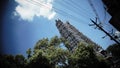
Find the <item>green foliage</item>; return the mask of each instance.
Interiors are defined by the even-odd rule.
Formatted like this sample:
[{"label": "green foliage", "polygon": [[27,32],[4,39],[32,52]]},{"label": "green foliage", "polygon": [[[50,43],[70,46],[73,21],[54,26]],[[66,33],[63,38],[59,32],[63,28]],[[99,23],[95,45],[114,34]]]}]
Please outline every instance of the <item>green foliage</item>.
[{"label": "green foliage", "polygon": [[60,41],[61,42],[59,38],[57,37],[59,36],[54,36],[56,37],[51,38],[50,43],[51,46],[56,46],[60,45]]},{"label": "green foliage", "polygon": [[114,44],[112,45],[110,45],[106,50],[110,53],[112,53],[112,56],[116,58],[120,59],[120,45]]},{"label": "green foliage", "polygon": [[16,55],[14,61],[15,59],[16,66],[22,68],[25,66],[25,61],[26,63],[25,57],[22,55]]},{"label": "green foliage", "polygon": [[26,67],[27,68],[52,68],[52,65],[50,64],[48,59],[44,56],[43,56],[41,51],[39,51],[41,50],[37,51],[37,53],[31,56],[29,60],[29,62]]},{"label": "green foliage", "polygon": [[60,40],[62,44],[63,42],[65,46],[70,52],[72,49],[70,46],[70,44],[65,38],[61,37]]},{"label": "green foliage", "polygon": [[31,56],[31,54],[32,52],[30,47],[26,52],[28,56],[28,60]]},{"label": "green foliage", "polygon": [[[76,47],[77,48],[72,49],[70,46],[70,43],[63,38],[58,38],[60,37],[56,36],[54,37],[49,40],[47,39],[49,38],[44,38],[38,41],[32,50],[30,47],[26,52],[28,56],[28,58],[24,58],[24,56],[22,55],[16,55],[15,57],[11,55],[6,55],[4,56],[0,55],[0,66],[2,65],[2,67],[0,67],[0,68],[101,68],[103,67],[107,68],[107,64],[106,60],[102,57],[100,56],[96,56],[96,54],[94,50],[93,51],[93,46],[91,45],[87,45],[83,43],[79,43]],[[62,44],[68,49],[64,49],[59,46]],[[71,51],[72,50],[74,51]]]},{"label": "green foliage", "polygon": [[36,43],[36,44],[34,48],[34,50],[36,50],[39,49],[37,50],[41,49],[45,49],[48,45],[48,41],[49,41],[47,37],[46,39],[44,38],[40,40]]},{"label": "green foliage", "polygon": [[46,57],[47,60],[48,58],[50,65],[51,63],[52,67],[54,67],[60,63],[63,63],[61,64],[66,65],[65,61],[66,63],[66,56],[65,55],[67,51],[61,48],[60,47],[61,39],[56,36],[52,38],[51,37],[50,41],[46,38],[45,40],[45,38],[41,40],[39,40],[35,46],[33,52],[34,50],[33,56],[31,58],[33,59],[37,57],[34,57],[38,54],[42,54],[40,55]]},{"label": "green foliage", "polygon": [[14,59],[14,56],[10,55],[0,55],[0,65],[1,67],[0,68],[13,68],[11,67],[15,68],[16,67]]},{"label": "green foliage", "polygon": [[0,65],[1,67],[0,68],[24,68],[25,66],[25,59],[23,55],[16,55],[15,57],[11,55],[0,55]]},{"label": "green foliage", "polygon": [[73,54],[72,53],[69,59],[69,63],[71,66],[69,67],[74,68],[90,68],[88,67],[92,68],[93,66],[93,68],[97,67],[93,64],[96,64],[98,62],[96,58],[96,56],[92,47],[88,46],[87,47],[84,43],[80,43],[76,49],[75,50]]}]

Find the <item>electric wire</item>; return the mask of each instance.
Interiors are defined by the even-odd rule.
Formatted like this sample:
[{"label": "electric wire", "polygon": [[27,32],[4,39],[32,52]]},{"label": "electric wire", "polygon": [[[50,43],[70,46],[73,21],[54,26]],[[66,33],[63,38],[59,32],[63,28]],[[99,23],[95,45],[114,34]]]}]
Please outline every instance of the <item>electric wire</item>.
[{"label": "electric wire", "polygon": [[93,11],[95,14],[100,24],[101,23],[102,23],[96,10],[94,6],[94,5],[91,0],[88,0],[88,1],[90,5],[93,10]]},{"label": "electric wire", "polygon": [[66,2],[59,3],[61,2],[57,2],[57,4],[64,6],[62,9],[65,8],[67,10],[68,10],[74,14],[83,16],[84,17],[89,19],[91,17],[86,16],[85,13],[81,13],[75,10],[75,8],[71,7],[69,8],[70,5],[65,3]]},{"label": "electric wire", "polygon": [[[89,3],[93,10],[95,14],[98,19],[99,23],[101,23],[104,28],[105,26],[113,28],[114,27],[112,27],[106,23],[105,24],[106,18],[106,12],[108,12],[104,9],[104,15],[103,22],[101,22],[100,18],[94,6],[94,5],[91,0],[88,0]],[[104,6],[102,7],[104,8]],[[102,2],[102,4],[103,4],[103,3]],[[97,5],[96,4],[96,6],[97,6]]]},{"label": "electric wire", "polygon": [[[78,11],[84,15],[88,16],[90,19],[92,15],[92,13],[86,10],[79,5],[76,5],[78,4],[73,2],[75,1],[70,0],[68,1],[64,0],[64,2],[62,2],[69,6],[71,6],[71,8],[76,10],[77,11]],[[74,10],[73,9],[73,11],[74,11]]]},{"label": "electric wire", "polygon": [[[67,16],[69,16],[71,19],[74,19],[74,22],[76,19],[77,21],[82,21],[78,17],[72,15],[62,10],[55,7],[53,7],[55,10],[57,10],[58,13],[62,14],[63,15],[66,16],[66,15],[64,15],[64,14],[67,14]],[[50,8],[47,6],[39,2],[36,2],[36,1],[31,1],[34,2],[34,5],[37,5],[37,6],[43,6],[47,8]],[[30,1],[26,0],[27,2],[30,2]],[[59,13],[58,11],[60,11]],[[62,14],[62,13],[64,13],[64,14]],[[86,24],[88,24],[87,22]],[[61,13],[61,12],[63,12]],[[33,4],[33,3],[32,3]],[[83,21],[83,20],[82,20]],[[85,23],[84,24],[85,24]]]},{"label": "electric wire", "polygon": [[[57,13],[61,14],[63,16],[67,16],[71,19],[77,22],[78,22],[82,20],[83,21],[85,22],[82,22],[82,23],[87,24],[89,24],[87,22],[85,23],[86,22],[85,21],[75,16],[76,15],[73,15],[67,12],[65,12],[66,9],[62,10],[58,8],[54,7],[51,7],[55,9]],[[32,2],[27,0],[26,1],[34,5],[39,6],[43,6],[47,8],[51,8],[50,7],[46,5],[39,2],[33,1]],[[94,6],[90,0],[89,0],[90,4],[93,9],[93,10],[97,17],[99,21],[100,22],[101,22],[99,17]],[[73,11],[67,8],[67,11],[68,10],[72,12],[73,12]],[[33,4],[33,2],[34,2],[34,3]],[[64,14],[63,15],[63,13],[64,13]]]},{"label": "electric wire", "polygon": [[75,0],[74,1],[71,0],[66,2],[69,2],[73,5],[79,9],[79,8],[83,10],[85,10],[83,11],[89,14],[92,15],[93,13],[86,9],[82,7],[75,2]]},{"label": "electric wire", "polygon": [[[78,9],[78,7],[75,8],[75,6],[73,4],[70,4],[70,2],[75,3],[74,1],[71,0],[69,1],[68,2],[64,1],[64,3],[61,4],[60,1],[58,2],[59,5],[63,5],[63,6],[66,6],[66,8],[59,9],[59,8],[53,6],[53,9],[55,9],[56,12],[65,17],[68,17],[73,20],[77,22],[79,22],[79,21],[84,21],[84,24],[90,24],[87,22],[84,21],[83,19],[78,18],[79,16],[77,16],[78,15],[78,12],[76,10],[75,12],[71,10],[71,9]],[[48,6],[39,2],[36,2],[36,1],[25,0],[29,2],[32,4],[36,5],[36,6],[43,6],[47,8],[51,8]],[[66,12],[66,10],[70,12],[73,12],[75,15],[71,14],[70,13]],[[84,16],[82,14],[81,16],[85,17],[86,19],[89,18],[90,19],[90,17]],[[71,9],[70,8],[67,8],[69,5],[72,5]],[[96,10],[94,9],[95,10],[95,14],[98,16],[98,14],[97,14]],[[69,4],[69,5],[67,5],[65,3]],[[68,3],[69,2],[69,3]],[[66,9],[67,8],[67,9]],[[64,10],[63,9],[64,9]],[[79,9],[80,10],[80,9]],[[76,15],[76,16],[75,16]],[[109,26],[109,25],[108,26]]]}]

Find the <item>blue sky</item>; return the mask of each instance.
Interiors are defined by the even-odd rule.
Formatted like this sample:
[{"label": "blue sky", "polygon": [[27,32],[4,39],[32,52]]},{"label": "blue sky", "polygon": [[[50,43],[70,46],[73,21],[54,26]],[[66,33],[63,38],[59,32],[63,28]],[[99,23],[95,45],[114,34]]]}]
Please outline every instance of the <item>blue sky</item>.
[{"label": "blue sky", "polygon": [[[38,40],[42,39],[43,38],[50,38],[56,35],[59,36],[60,36],[55,24],[55,20],[58,19],[62,20],[64,22],[68,21],[74,26],[81,32],[95,42],[100,45],[105,49],[109,46],[109,45],[115,43],[108,37],[107,37],[104,39],[100,38],[106,35],[101,31],[97,29],[94,29],[94,27],[91,27],[87,24],[92,24],[91,20],[90,22],[90,17],[91,19],[95,19],[96,16],[88,1],[89,0],[32,0],[34,1],[28,0],[9,0],[7,7],[5,10],[2,23],[3,23],[2,30],[2,37],[4,53],[11,54],[21,54],[26,55],[26,50],[29,48],[33,48]],[[103,2],[102,4],[101,0],[91,0],[99,16],[105,30],[109,31],[113,28],[114,29],[108,22],[111,17],[108,13],[105,13],[105,11],[103,7]],[[23,2],[24,1],[26,2]]]}]

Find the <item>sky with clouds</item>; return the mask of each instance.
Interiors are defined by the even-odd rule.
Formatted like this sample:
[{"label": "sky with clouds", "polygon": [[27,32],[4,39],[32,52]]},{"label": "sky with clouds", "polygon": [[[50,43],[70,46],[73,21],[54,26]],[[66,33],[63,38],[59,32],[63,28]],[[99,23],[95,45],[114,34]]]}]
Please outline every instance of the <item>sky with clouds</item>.
[{"label": "sky with clouds", "polygon": [[14,1],[18,3],[18,4],[15,9],[14,15],[17,16],[21,17],[19,18],[21,19],[31,21],[33,20],[35,16],[40,17],[38,16],[42,16],[49,19],[49,20],[53,18],[55,16],[56,12],[53,10],[52,5],[53,0],[16,0]]},{"label": "sky with clouds", "polygon": [[[60,36],[59,32],[56,27],[55,22],[56,19],[59,19],[63,21],[64,22],[68,21],[74,26],[81,32],[93,41],[100,45],[105,49],[109,46],[109,45],[114,43],[115,42],[109,39],[111,38],[107,37],[104,39],[101,38],[106,35],[101,31],[98,29],[93,29],[95,28],[94,26],[90,27],[89,24],[91,24],[90,18],[94,20],[96,16],[88,1],[89,0],[13,0],[11,1],[9,0],[7,7],[5,10],[3,18],[2,37],[4,53],[13,54],[22,54],[26,55],[25,52],[28,48],[33,48],[37,41],[43,38],[50,38],[56,35],[59,36]],[[111,16],[107,13],[105,13],[104,7],[102,2],[100,1],[102,0],[91,0],[93,4],[94,5],[99,17],[102,22],[103,26],[103,28],[109,32],[112,29],[116,30],[107,22],[110,20]]]}]

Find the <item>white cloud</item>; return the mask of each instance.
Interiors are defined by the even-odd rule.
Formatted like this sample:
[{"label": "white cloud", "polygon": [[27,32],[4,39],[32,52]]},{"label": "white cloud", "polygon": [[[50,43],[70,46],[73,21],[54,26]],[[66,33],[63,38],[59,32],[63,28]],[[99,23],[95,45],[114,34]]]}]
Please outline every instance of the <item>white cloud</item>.
[{"label": "white cloud", "polygon": [[20,16],[21,19],[31,21],[33,20],[35,16],[39,16],[38,17],[42,16],[49,19],[50,21],[53,17],[54,19],[54,17],[56,14],[55,10],[54,12],[52,6],[53,0],[16,0],[14,1],[18,3],[18,4],[15,9],[14,14],[16,16]]}]

